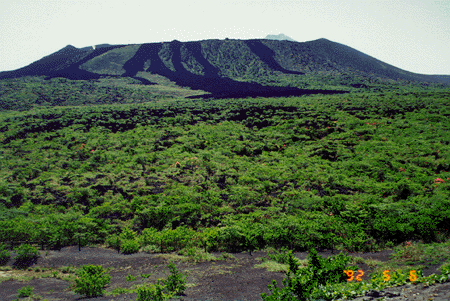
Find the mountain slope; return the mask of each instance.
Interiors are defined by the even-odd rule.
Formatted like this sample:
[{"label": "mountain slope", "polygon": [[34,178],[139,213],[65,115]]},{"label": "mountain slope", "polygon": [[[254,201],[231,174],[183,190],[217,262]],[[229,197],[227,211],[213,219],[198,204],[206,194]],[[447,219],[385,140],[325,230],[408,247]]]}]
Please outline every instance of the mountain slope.
[{"label": "mountain slope", "polygon": [[366,75],[375,75],[395,80],[399,79],[412,81],[427,82],[450,83],[450,76],[446,75],[442,76],[426,75],[409,72],[383,62],[352,48],[345,45],[330,41],[326,39],[319,39],[317,40],[301,43],[294,43],[286,41],[265,41],[264,43],[276,53],[276,59],[281,65],[287,69],[306,72],[311,71],[328,71],[337,70],[341,71],[346,70]]},{"label": "mountain slope", "polygon": [[[222,96],[226,93],[236,94],[244,91],[241,96],[272,94],[281,92],[286,93],[303,94],[302,88],[309,84],[293,84],[318,75],[333,78],[345,78],[344,82],[350,79],[353,83],[364,79],[400,82],[408,81],[450,84],[450,76],[444,75],[439,76],[416,74],[392,66],[345,45],[322,39],[302,43],[283,40],[258,39],[244,40],[227,40],[207,40],[187,42],[176,41],[135,45],[101,45],[94,47],[77,48],[70,45],[21,69],[0,73],[0,79],[30,76],[64,77],[71,79],[97,79],[104,76],[121,77],[133,77],[140,80],[143,84],[152,84],[152,76],[156,74],[167,78],[178,85],[205,91]],[[349,85],[340,83],[335,87],[342,92]],[[279,80],[282,74],[284,82]]]},{"label": "mountain slope", "polygon": [[0,79],[9,78],[14,78],[26,76],[39,76],[43,75],[48,76],[54,76],[60,74],[61,77],[76,78],[77,73],[83,73],[78,71],[78,67],[81,63],[118,47],[123,47],[121,46],[101,45],[104,47],[96,47],[95,51],[92,47],[86,47],[80,49],[68,44],[67,46],[54,53],[47,56],[27,66],[16,70],[3,72],[0,73]]}]

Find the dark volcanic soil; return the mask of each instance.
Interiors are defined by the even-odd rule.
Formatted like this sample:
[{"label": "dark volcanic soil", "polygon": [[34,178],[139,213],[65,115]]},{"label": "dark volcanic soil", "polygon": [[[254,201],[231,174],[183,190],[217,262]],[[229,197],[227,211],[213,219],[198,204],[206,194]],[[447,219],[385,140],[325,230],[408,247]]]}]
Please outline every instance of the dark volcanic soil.
[{"label": "dark volcanic soil", "polygon": [[[261,300],[260,294],[264,292],[269,293],[267,286],[274,278],[280,286],[285,273],[279,272],[269,272],[261,268],[255,268],[254,265],[260,263],[256,258],[266,256],[266,252],[256,252],[251,255],[244,253],[233,254],[236,258],[222,261],[195,263],[183,262],[176,262],[178,270],[188,274],[186,280],[189,285],[184,295],[178,300],[221,300],[225,301],[238,300]],[[35,267],[55,269],[71,265],[78,268],[84,264],[101,265],[106,268],[111,268],[111,282],[106,289],[107,293],[118,287],[129,287],[147,282],[155,283],[158,278],[164,278],[169,275],[168,268],[169,260],[154,256],[155,254],[140,253],[129,255],[118,254],[115,250],[96,248],[83,248],[79,252],[77,247],[68,247],[58,251],[41,251],[41,255],[30,272],[14,271],[0,272],[0,277],[8,277],[14,273],[25,273],[39,277],[39,272],[34,271]],[[15,300],[19,288],[29,285],[34,287],[33,293],[47,300],[136,300],[136,294],[127,294],[94,298],[87,298],[77,295],[70,290],[70,282],[56,278],[42,278],[23,282],[16,280],[8,280],[0,283],[0,300]],[[450,301],[450,283],[443,283],[426,288],[421,284],[417,285],[407,285],[400,287],[386,289],[381,292],[372,292],[372,296],[359,297],[356,301],[377,300],[384,296],[389,300],[419,300]],[[348,253],[348,255],[387,262],[392,251],[383,251],[376,253]],[[439,263],[423,270],[423,275],[438,274]],[[365,271],[364,279],[368,279],[368,275],[373,270],[368,266],[360,263],[359,267]],[[325,258],[339,253],[319,249],[319,254]],[[297,258],[306,259],[308,252],[295,253]],[[126,275],[137,276],[135,281],[126,281]],[[144,279],[140,277],[140,273],[151,274],[150,278]],[[6,265],[11,266],[14,261],[12,258]]]}]

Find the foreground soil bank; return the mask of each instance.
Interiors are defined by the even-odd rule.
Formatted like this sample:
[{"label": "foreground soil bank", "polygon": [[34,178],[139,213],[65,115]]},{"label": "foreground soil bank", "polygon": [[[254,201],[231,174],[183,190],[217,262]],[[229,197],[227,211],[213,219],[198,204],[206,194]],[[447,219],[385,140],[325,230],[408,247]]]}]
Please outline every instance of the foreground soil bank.
[{"label": "foreground soil bank", "polygon": [[[110,268],[111,281],[105,292],[110,292],[119,287],[129,288],[135,285],[149,282],[154,283],[159,278],[164,278],[169,275],[168,266],[172,254],[166,254],[161,257],[156,254],[138,253],[130,255],[122,255],[111,249],[95,248],[82,248],[80,252],[77,247],[68,247],[58,251],[40,251],[41,255],[35,264],[31,265],[31,271],[26,271],[13,270],[0,272],[0,279],[4,280],[12,277],[37,278],[29,281],[7,280],[0,283],[1,300],[15,300],[19,289],[28,285],[34,287],[33,294],[38,295],[47,300],[136,300],[136,294],[111,295],[95,298],[87,298],[73,293],[70,289],[70,281],[64,280],[65,274],[61,272],[62,267],[73,266],[73,270],[85,264],[101,265],[105,268]],[[267,286],[274,278],[280,286],[284,276],[284,272],[269,272],[262,268],[255,268],[255,265],[262,262],[256,259],[267,255],[265,252],[256,252],[251,255],[247,253],[234,253],[235,259],[229,258],[225,260],[196,263],[176,261],[177,269],[186,274],[188,287],[184,295],[178,300],[221,300],[225,301],[238,300],[261,300],[260,295],[264,292],[269,293]],[[427,287],[421,285],[405,285],[400,287],[388,288],[379,292],[372,291],[364,297],[360,297],[354,300],[360,301],[377,300],[383,297],[390,300],[418,300],[450,301],[450,282]],[[348,253],[349,256],[359,257],[387,262],[392,251],[384,251],[375,253]],[[439,273],[437,269],[440,264],[428,266],[423,272],[425,276]],[[326,257],[339,254],[337,251],[319,250],[319,255]],[[368,274],[373,270],[365,264],[359,264],[360,268],[366,272],[362,279],[368,279]],[[297,258],[306,259],[308,252],[299,252],[295,254]],[[46,272],[46,268],[49,273],[57,272],[57,276],[51,276],[47,278],[41,278]],[[127,275],[136,276],[136,281],[126,281]],[[140,277],[141,273],[152,275],[146,279]],[[14,261],[12,258],[6,265],[12,267]]]}]

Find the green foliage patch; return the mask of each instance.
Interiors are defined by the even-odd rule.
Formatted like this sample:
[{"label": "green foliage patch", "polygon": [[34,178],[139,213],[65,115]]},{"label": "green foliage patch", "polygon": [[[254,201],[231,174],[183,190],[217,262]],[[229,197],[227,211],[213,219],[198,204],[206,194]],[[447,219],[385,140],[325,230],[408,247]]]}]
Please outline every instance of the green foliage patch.
[{"label": "green foliage patch", "polygon": [[443,242],[448,239],[450,224],[449,202],[450,152],[448,134],[449,94],[445,89],[415,89],[410,90],[299,97],[214,100],[206,101],[176,99],[144,104],[34,109],[27,112],[1,114],[0,134],[0,241],[41,241],[46,247],[55,248],[72,245],[106,244],[126,254],[142,249],[152,252],[170,252],[193,248],[222,252],[252,251],[268,247],[307,250],[313,247],[357,251],[373,251],[410,241]]},{"label": "green foliage patch", "polygon": [[186,289],[186,275],[183,274],[179,272],[175,264],[171,262],[169,265],[169,268],[170,274],[163,282],[169,292],[173,293],[176,295],[182,295]]},{"label": "green foliage patch", "polygon": [[293,255],[291,250],[287,253],[288,257],[289,270],[286,274],[286,278],[283,279],[283,288],[278,288],[275,280],[268,288],[273,293],[269,296],[264,292],[261,296],[263,300],[309,300],[318,287],[322,287],[330,284],[343,283],[347,281],[347,277],[343,270],[351,269],[349,270],[358,269],[354,266],[346,266],[351,260],[351,258],[341,253],[335,256],[331,256],[326,259],[319,257],[315,249],[311,249],[308,256],[308,266],[304,268],[299,268],[299,264]]},{"label": "green foliage patch", "polygon": [[163,301],[171,299],[174,295],[175,294],[171,292],[167,293],[166,294],[167,288],[159,279],[158,282],[154,284],[147,284],[140,286],[137,287],[137,301]]},{"label": "green foliage patch", "polygon": [[88,297],[93,297],[102,296],[105,292],[104,287],[111,282],[111,277],[104,268],[100,265],[84,265],[79,269],[77,271],[77,276],[78,276],[75,280],[75,284],[73,290],[75,293],[87,296]]},{"label": "green foliage patch", "polygon": [[7,248],[6,247],[3,243],[0,243],[0,264],[2,264],[6,263],[9,259],[11,255]]},{"label": "green foliage patch", "polygon": [[30,297],[32,294],[32,290],[33,292],[34,287],[30,286],[26,286],[21,288],[17,291],[17,298],[19,298]]},{"label": "green foliage patch", "polygon": [[36,260],[39,255],[39,251],[34,247],[29,244],[21,244],[21,245],[15,248],[14,249],[15,253],[17,254],[15,258],[15,265],[19,266],[20,267],[25,267],[30,264],[31,264]]}]

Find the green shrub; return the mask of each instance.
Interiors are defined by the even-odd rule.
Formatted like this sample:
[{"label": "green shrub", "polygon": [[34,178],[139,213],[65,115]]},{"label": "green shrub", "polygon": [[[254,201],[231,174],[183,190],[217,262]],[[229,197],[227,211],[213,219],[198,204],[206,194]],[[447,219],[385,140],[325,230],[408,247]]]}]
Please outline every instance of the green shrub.
[{"label": "green shrub", "polygon": [[82,294],[88,297],[93,297],[100,296],[104,294],[103,288],[110,283],[111,277],[107,274],[105,269],[100,265],[83,265],[76,273],[78,277],[75,280],[75,285],[74,292],[78,294]]},{"label": "green shrub", "polygon": [[137,287],[137,301],[163,301],[168,300],[174,296],[174,294],[172,293],[166,294],[165,289],[166,291],[166,286],[162,284],[161,284],[160,280],[155,284],[148,284]]},{"label": "green shrub", "polygon": [[288,249],[286,247],[282,247],[280,251],[276,251],[276,250],[272,253],[269,252],[268,255],[270,259],[276,262],[283,264],[288,264],[289,257],[288,253]]},{"label": "green shrub", "polygon": [[130,254],[135,253],[139,251],[140,246],[138,241],[133,239],[134,240],[123,240],[121,243],[120,247],[120,251],[124,254]]},{"label": "green shrub", "polygon": [[9,252],[4,244],[0,244],[0,264],[4,264],[5,263],[9,260],[10,256],[10,252]]},{"label": "green shrub", "polygon": [[267,286],[272,293],[269,297],[266,293],[261,294],[262,299],[266,301],[281,300],[309,300],[312,296],[321,298],[319,287],[321,288],[327,285],[346,282],[347,277],[343,270],[354,270],[358,268],[355,266],[348,267],[347,265],[351,260],[351,258],[341,253],[335,256],[331,256],[326,259],[320,257],[315,249],[311,249],[308,256],[308,266],[305,268],[300,268],[300,264],[290,250],[288,253],[288,259],[289,269],[286,275],[282,282],[284,287],[279,289],[275,280],[273,280],[273,284]]},{"label": "green shrub", "polygon": [[242,251],[246,249],[246,236],[243,229],[238,226],[234,225],[232,226],[220,228],[220,233],[221,241],[222,245],[226,246],[227,251],[236,252]]},{"label": "green shrub", "polygon": [[217,251],[218,247],[220,243],[220,235],[219,228],[205,228],[200,234],[200,238],[202,245],[206,250],[213,251]]},{"label": "green shrub", "polygon": [[151,273],[147,274],[145,274],[141,273],[140,276],[145,279],[150,277],[151,275]]},{"label": "green shrub", "polygon": [[172,252],[173,251],[182,249],[188,246],[194,246],[201,243],[196,241],[197,236],[195,230],[188,228],[184,226],[181,226],[175,229],[165,229],[159,232],[154,228],[150,228],[144,229],[140,238],[142,245],[153,245],[155,246],[154,250],[159,252],[161,249],[161,242],[163,245],[163,252],[166,251]]},{"label": "green shrub", "polygon": [[176,295],[182,295],[184,292],[186,288],[186,282],[185,278],[186,276],[178,271],[175,264],[174,263],[170,263],[169,265],[169,269],[171,273],[164,282],[169,292],[173,293]]},{"label": "green shrub", "polygon": [[15,251],[17,255],[15,258],[15,265],[22,268],[29,266],[34,263],[39,255],[39,251],[35,248],[32,246],[28,244],[22,244],[18,247],[14,248]]},{"label": "green shrub", "polygon": [[444,263],[446,264],[441,265],[440,270],[442,275],[450,275],[450,262],[448,263]]},{"label": "green shrub", "polygon": [[61,272],[64,273],[72,273],[76,272],[76,268],[71,264],[69,266],[65,266],[61,268]]},{"label": "green shrub", "polygon": [[117,250],[120,250],[121,240],[119,236],[117,235],[112,235],[106,239],[106,242],[107,246],[113,248]]},{"label": "green shrub", "polygon": [[136,233],[130,229],[129,228],[125,228],[119,236],[121,240],[132,240],[136,238]]},{"label": "green shrub", "polygon": [[24,260],[31,259],[39,255],[39,251],[34,247],[28,244],[22,244],[18,247],[14,248],[15,251],[17,255],[15,258],[17,260]]},{"label": "green shrub", "polygon": [[21,298],[28,297],[32,295],[32,290],[33,292],[34,287],[30,286],[20,288],[17,292],[17,298]]},{"label": "green shrub", "polygon": [[171,219],[173,215],[172,209],[170,207],[163,206],[159,207],[153,207],[147,208],[142,211],[138,215],[139,220],[142,226],[146,228],[149,227],[153,227],[161,231],[164,227]]},{"label": "green shrub", "polygon": [[160,247],[156,245],[150,244],[152,245],[148,245],[146,246],[141,250],[147,253],[159,253],[160,251]]}]

